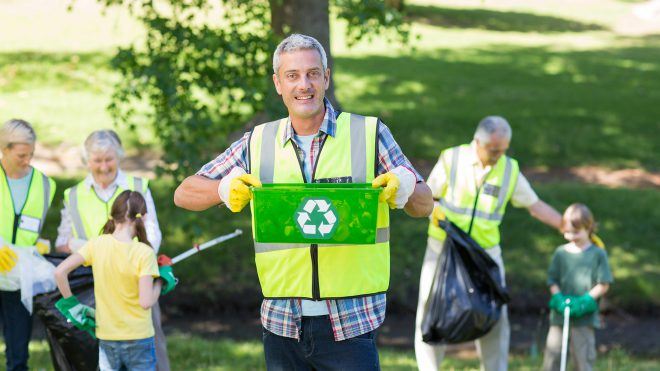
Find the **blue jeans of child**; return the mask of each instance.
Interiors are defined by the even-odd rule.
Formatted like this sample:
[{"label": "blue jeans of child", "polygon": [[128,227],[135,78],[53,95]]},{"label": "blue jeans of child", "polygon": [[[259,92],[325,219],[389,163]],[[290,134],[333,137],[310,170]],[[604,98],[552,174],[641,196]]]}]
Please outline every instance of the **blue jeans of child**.
[{"label": "blue jeans of child", "polygon": [[375,330],[344,341],[335,341],[329,317],[325,316],[302,317],[302,332],[300,340],[279,336],[263,329],[263,336],[264,350],[267,370],[271,371],[326,370],[359,371],[380,370],[378,354],[375,339]]},{"label": "blue jeans of child", "polygon": [[32,327],[32,318],[30,314],[21,302],[21,296],[20,291],[0,291],[0,309],[3,325],[3,332],[6,349],[6,369],[9,371],[19,371],[28,370],[28,347],[31,335]]},{"label": "blue jeans of child", "polygon": [[154,337],[144,339],[136,340],[119,341],[99,340],[99,367],[101,371],[156,371],[156,361]]}]

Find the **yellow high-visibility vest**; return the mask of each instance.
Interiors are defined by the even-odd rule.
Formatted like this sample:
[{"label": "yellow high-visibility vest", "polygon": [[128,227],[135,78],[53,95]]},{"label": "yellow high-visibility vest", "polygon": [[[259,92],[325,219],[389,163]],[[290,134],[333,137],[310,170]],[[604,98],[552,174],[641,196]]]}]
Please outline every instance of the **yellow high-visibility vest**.
[{"label": "yellow high-visibility vest", "polygon": [[[93,187],[85,184],[85,180],[64,191],[64,202],[71,215],[73,227],[73,233],[74,237],[85,240],[101,235],[101,230],[108,220],[112,206],[116,198],[126,189],[118,186],[111,198],[107,201],[103,201],[96,193]],[[148,180],[142,178],[126,175],[127,179],[128,189],[132,191],[139,190],[144,196],[148,189]]]},{"label": "yellow high-visibility vest", "polygon": [[0,235],[6,241],[18,246],[33,246],[36,242],[44,225],[47,213],[55,194],[56,184],[53,180],[37,170],[33,168],[27,198],[22,210],[15,210],[10,190],[4,169],[0,165]]},{"label": "yellow high-visibility vest", "polygon": [[[387,291],[389,284],[390,265],[389,252],[389,207],[383,202],[378,204],[376,244],[366,245],[338,245],[275,243],[255,243],[255,260],[263,295],[267,298],[303,298],[316,300],[370,295]],[[343,112],[338,116],[335,136],[327,136],[317,159],[312,182],[317,182],[326,179],[340,179],[352,183],[370,183],[375,178],[376,170],[378,119]],[[292,139],[283,144],[283,136],[288,122],[287,118],[256,126],[251,135],[249,150],[250,172],[264,183],[305,183],[305,178]]]},{"label": "yellow high-visibility vest", "polygon": [[[463,230],[470,233],[471,237],[484,248],[491,248],[500,244],[500,233],[499,228],[507,205],[513,193],[520,172],[517,161],[507,156],[501,156],[486,177],[481,187],[475,187],[472,159],[474,158],[473,150],[470,145],[466,144],[445,150],[441,156],[445,170],[448,175],[448,184],[440,198],[439,204],[447,218]],[[429,236],[441,241],[445,239],[446,233],[438,226],[430,223],[428,231]]]}]

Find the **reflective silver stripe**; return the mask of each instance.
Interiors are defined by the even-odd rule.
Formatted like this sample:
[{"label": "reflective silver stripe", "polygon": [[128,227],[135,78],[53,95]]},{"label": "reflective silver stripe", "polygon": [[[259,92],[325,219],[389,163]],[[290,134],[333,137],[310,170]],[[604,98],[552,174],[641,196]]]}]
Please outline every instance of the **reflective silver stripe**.
[{"label": "reflective silver stripe", "polygon": [[262,138],[260,158],[260,168],[259,172],[261,183],[273,183],[274,174],[275,152],[276,138],[280,120],[266,123],[262,132]]},{"label": "reflective silver stripe", "polygon": [[143,180],[144,179],[137,177],[132,178],[134,179],[133,183],[134,187],[133,191],[136,191],[142,194],[143,190]]},{"label": "reflective silver stripe", "polygon": [[42,216],[39,228],[40,233],[45,223],[46,218],[50,203],[50,183],[48,177],[43,174],[42,175],[43,186],[44,192],[44,202]]},{"label": "reflective silver stripe", "polygon": [[[471,216],[473,209],[471,208],[462,208],[449,203],[444,199],[440,199],[439,204],[452,212],[463,215]],[[477,210],[475,213],[475,217],[477,217],[488,220],[497,221],[502,221],[502,214],[498,213],[488,213]]]},{"label": "reflective silver stripe", "polygon": [[255,253],[262,253],[276,251],[289,249],[304,248],[309,248],[311,244],[299,244],[277,243],[260,243],[255,241]]},{"label": "reflective silver stripe", "polygon": [[512,167],[512,162],[510,158],[506,157],[506,163],[502,183],[499,192],[498,198],[498,202],[496,208],[492,211],[495,213],[501,213],[501,209],[505,202],[510,182]]},{"label": "reflective silver stripe", "polygon": [[450,185],[452,199],[454,199],[454,193],[456,182],[457,173],[459,157],[459,151],[460,147],[455,147],[452,151],[452,156],[450,172]]},{"label": "reflective silver stripe", "polygon": [[377,231],[376,239],[376,243],[380,243],[387,242],[389,241],[390,233],[389,227],[386,227],[382,228],[378,228]]},{"label": "reflective silver stripe", "polygon": [[[302,248],[306,248],[310,247],[310,244],[301,244],[279,243],[261,243],[255,241],[255,253],[261,253],[277,251],[291,249]],[[381,243],[389,241],[389,226],[384,228],[378,228],[376,235],[376,243]],[[318,244],[319,248],[320,247],[346,246],[347,245],[331,244]]]},{"label": "reflective silver stripe", "polygon": [[86,235],[84,227],[80,214],[78,207],[77,192],[78,184],[71,189],[69,196],[69,207],[70,213],[72,217],[73,224],[78,236],[77,237],[81,239],[87,240],[88,239]]},{"label": "reflective silver stripe", "polygon": [[350,145],[351,155],[351,174],[353,183],[366,183],[366,134],[365,117],[360,115],[350,114],[350,133],[351,141]]}]

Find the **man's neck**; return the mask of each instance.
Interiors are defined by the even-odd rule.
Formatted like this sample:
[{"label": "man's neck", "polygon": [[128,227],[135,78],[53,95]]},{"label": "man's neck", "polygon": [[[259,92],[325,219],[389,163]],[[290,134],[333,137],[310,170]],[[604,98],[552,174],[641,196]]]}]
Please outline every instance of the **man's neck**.
[{"label": "man's neck", "polygon": [[302,118],[290,116],[291,123],[294,130],[296,134],[304,136],[308,135],[312,135],[317,134],[323,122],[325,115],[325,109],[314,116],[307,118]]}]

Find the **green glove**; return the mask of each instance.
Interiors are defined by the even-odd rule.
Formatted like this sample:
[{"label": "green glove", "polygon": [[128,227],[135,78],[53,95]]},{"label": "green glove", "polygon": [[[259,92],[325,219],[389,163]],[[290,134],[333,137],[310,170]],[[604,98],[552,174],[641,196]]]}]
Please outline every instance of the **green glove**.
[{"label": "green glove", "polygon": [[163,285],[161,291],[161,295],[164,295],[170,292],[175,288],[178,283],[178,279],[174,276],[173,272],[172,267],[168,265],[169,266],[160,266],[159,269],[160,278],[163,280]]},{"label": "green glove", "polygon": [[71,297],[59,299],[54,306],[64,315],[68,322],[72,323],[78,329],[88,332],[91,336],[95,338],[95,310],[89,306],[81,304],[75,296],[69,296]]},{"label": "green glove", "polygon": [[576,318],[581,317],[585,315],[590,314],[598,310],[598,305],[594,298],[588,294],[588,293],[578,297],[574,297],[570,304],[570,317]]},{"label": "green glove", "polygon": [[560,292],[556,292],[558,293],[553,294],[548,304],[550,309],[554,310],[559,313],[563,315],[565,307],[567,306],[566,300],[568,297],[564,295]]}]

